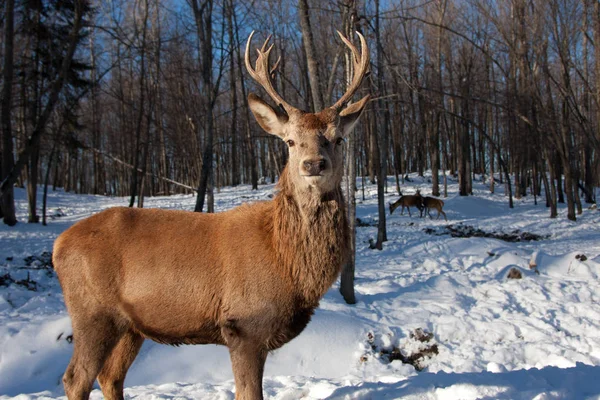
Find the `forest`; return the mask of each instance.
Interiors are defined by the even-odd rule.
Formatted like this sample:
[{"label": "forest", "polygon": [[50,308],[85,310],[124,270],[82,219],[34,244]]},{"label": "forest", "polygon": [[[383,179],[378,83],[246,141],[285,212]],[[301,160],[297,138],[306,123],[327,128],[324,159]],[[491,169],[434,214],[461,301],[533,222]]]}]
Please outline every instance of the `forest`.
[{"label": "forest", "polygon": [[[600,217],[596,204],[600,189],[600,0],[1,0],[0,5],[0,349],[0,399],[32,399],[101,398],[95,378],[107,397],[137,399],[370,399],[477,398],[514,400],[598,398],[600,365]],[[180,343],[219,343],[184,347]]]},{"label": "forest", "polygon": [[[504,185],[508,203],[528,195],[546,206],[551,219],[557,217],[557,203],[567,203],[567,219],[576,220],[586,203],[594,203],[600,168],[600,3],[592,0],[406,0],[391,1],[157,0],[102,1],[68,0],[4,0],[1,24],[1,151],[1,215],[8,226],[16,223],[13,186],[27,187],[30,223],[45,222],[45,204],[37,204],[38,192],[62,188],[68,192],[130,197],[129,205],[143,207],[145,197],[178,193],[197,193],[195,211],[214,211],[214,192],[227,185],[274,183],[286,162],[286,144],[263,131],[249,114],[247,95],[263,91],[249,76],[244,64],[246,41],[253,29],[260,43],[270,34],[280,61],[273,71],[277,91],[292,105],[309,112],[319,111],[335,102],[344,92],[353,72],[351,54],[336,34],[336,29],[357,44],[357,31],[365,36],[371,55],[370,71],[356,97],[371,94],[371,101],[347,145],[348,194],[356,190],[357,177],[378,185],[378,191],[395,191],[401,194],[407,173],[431,171],[431,194],[446,197],[448,176],[458,178],[460,196],[472,195],[473,179],[483,179],[492,193],[497,185]],[[380,224],[385,225],[385,206],[380,195]],[[396,187],[387,187],[386,176],[395,176]]]}]

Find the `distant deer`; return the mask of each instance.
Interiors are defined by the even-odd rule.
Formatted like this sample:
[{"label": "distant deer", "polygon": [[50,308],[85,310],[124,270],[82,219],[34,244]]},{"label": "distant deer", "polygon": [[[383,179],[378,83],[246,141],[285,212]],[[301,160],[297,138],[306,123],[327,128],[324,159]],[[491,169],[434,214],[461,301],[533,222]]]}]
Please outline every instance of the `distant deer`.
[{"label": "distant deer", "polygon": [[447,218],[445,212],[443,211],[444,201],[433,197],[425,196],[423,199],[423,208],[421,211],[421,218],[423,215],[423,211],[426,211],[428,216],[429,215],[431,219],[432,217],[429,210],[433,209],[437,210],[437,219],[439,219],[441,213],[447,222]]},{"label": "distant deer", "polygon": [[334,105],[317,113],[307,113],[291,106],[274,90],[271,80],[269,37],[259,51],[255,67],[251,65],[249,53],[253,32],[247,42],[245,60],[250,75],[262,86],[278,107],[273,108],[254,94],[248,95],[249,107],[264,131],[282,138],[289,147],[289,161],[281,174],[277,193],[271,201],[243,205],[227,212],[209,214],[153,209],[112,208],[79,222],[58,237],[54,245],[53,262],[62,287],[73,330],[74,352],[63,379],[68,399],[87,399],[97,377],[106,399],[123,399],[123,384],[127,371],[146,338],[165,344],[221,344],[229,348],[238,400],[262,399],[262,376],[268,352],[281,347],[303,331],[323,295],[332,285],[349,254],[349,233],[342,189],[344,138],[351,132],[369,99],[368,95],[356,103],[348,104],[369,69],[369,51],[364,38],[360,33],[361,52],[340,34],[341,39],[351,50],[355,74],[347,91]]},{"label": "distant deer", "polygon": [[422,202],[423,198],[418,189],[415,195],[404,195],[400,197],[401,198],[392,204],[391,202],[389,205],[390,214],[392,214],[395,209],[401,206],[402,207],[401,212],[402,216],[405,208],[408,210],[409,216],[413,217],[412,216],[410,211],[410,207],[415,207],[422,212],[423,206]]}]

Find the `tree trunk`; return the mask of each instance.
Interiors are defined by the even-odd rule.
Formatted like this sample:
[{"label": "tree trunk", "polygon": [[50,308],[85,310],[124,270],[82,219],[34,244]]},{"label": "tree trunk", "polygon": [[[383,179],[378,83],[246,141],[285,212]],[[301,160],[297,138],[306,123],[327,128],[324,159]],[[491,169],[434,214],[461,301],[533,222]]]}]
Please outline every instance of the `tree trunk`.
[{"label": "tree trunk", "polygon": [[[150,151],[151,133],[151,115],[149,112],[147,116],[146,127],[146,137],[143,149],[142,161],[141,172],[141,179],[139,192],[138,199],[138,208],[143,208],[145,194],[148,177],[146,172],[148,164],[148,156]],[[149,103],[149,110],[153,109],[152,100]]]},{"label": "tree trunk", "polygon": [[144,17],[142,21],[143,25],[142,30],[142,40],[140,48],[140,60],[139,97],[138,112],[136,126],[136,144],[134,154],[134,158],[130,191],[130,198],[129,207],[133,207],[137,193],[138,187],[138,178],[139,158],[141,147],[141,139],[143,119],[145,109],[146,77],[145,63],[146,47],[147,24],[149,12],[149,5],[147,0],[146,0],[144,6]]},{"label": "tree trunk", "polygon": [[457,156],[458,160],[458,169],[459,191],[459,196],[466,196],[469,194],[468,185],[469,174],[468,167],[468,161],[467,163],[469,149],[468,132],[468,122],[464,122],[460,124],[458,134],[458,152]]},{"label": "tree trunk", "polygon": [[232,13],[237,46],[237,62],[242,98],[243,102],[244,116],[245,139],[246,143],[247,162],[250,166],[250,178],[253,191],[258,189],[258,178],[257,163],[255,147],[255,142],[250,129],[250,119],[248,102],[246,92],[246,88],[243,73],[243,66],[241,54],[241,44],[239,36],[239,30],[233,0],[230,0],[230,5],[232,9]]},{"label": "tree trunk", "polygon": [[589,148],[585,148],[583,156],[584,160],[584,201],[589,204],[595,203],[596,199],[594,197],[594,182],[595,176],[593,166],[593,156],[594,152]]},{"label": "tree trunk", "polygon": [[379,0],[375,0],[376,13],[375,26],[375,31],[377,43],[377,69],[378,75],[377,80],[380,97],[378,101],[378,126],[375,124],[377,141],[376,145],[377,149],[377,159],[379,163],[377,171],[378,175],[377,184],[378,210],[378,231],[376,248],[382,250],[383,246],[383,242],[387,241],[386,222],[386,211],[385,196],[387,172],[387,153],[389,132],[388,128],[389,112],[387,105],[380,96],[385,93],[384,78],[383,50],[380,33]]},{"label": "tree trunk", "polygon": [[354,288],[355,265],[356,243],[356,174],[355,141],[356,129],[350,133],[348,140],[346,179],[348,188],[346,196],[347,198],[348,222],[350,234],[350,252],[347,263],[343,266],[340,281],[340,292],[347,304],[356,304]]},{"label": "tree trunk", "polygon": [[315,45],[310,22],[308,0],[299,0],[298,5],[298,10],[302,32],[305,52],[306,56],[310,87],[313,101],[313,112],[319,112],[324,109],[322,92],[320,89],[320,78]]},{"label": "tree trunk", "polygon": [[[5,4],[4,27],[4,49],[3,80],[2,95],[0,107],[2,130],[2,165],[0,177],[4,180],[8,179],[10,173],[14,168],[13,139],[11,120],[12,90],[12,84],[14,75],[13,56],[14,34],[14,0],[6,0]],[[0,191],[0,208],[5,224],[13,227],[17,222],[15,212],[13,186],[14,182],[8,182],[4,190]]]},{"label": "tree trunk", "polygon": [[39,223],[39,217],[36,210],[37,206],[37,195],[38,173],[39,156],[40,150],[39,146],[33,149],[30,160],[26,168],[28,180],[27,181],[28,205],[28,223]]},{"label": "tree trunk", "polygon": [[196,0],[191,1],[196,25],[199,50],[202,58],[201,65],[203,88],[206,106],[205,110],[204,133],[205,133],[201,172],[196,203],[194,212],[202,212],[204,205],[206,193],[209,185],[209,180],[212,172],[214,131],[213,130],[213,109],[214,105],[213,96],[213,89],[212,68],[213,60],[212,37],[212,12],[213,4],[212,0],[206,0],[200,6]]},{"label": "tree trunk", "polygon": [[233,4],[233,0],[230,0],[227,8],[228,20],[228,34],[230,42],[230,75],[231,107],[232,112],[231,117],[231,128],[230,132],[231,144],[231,185],[236,186],[240,184],[240,175],[238,157],[238,137],[237,114],[237,102],[238,104],[237,93],[234,50],[235,44],[235,38],[233,32],[233,18],[232,14],[234,13]]},{"label": "tree trunk", "polygon": [[550,180],[550,193],[551,197],[550,204],[550,218],[556,218],[558,214],[557,211],[557,193],[556,178],[557,174],[556,171],[555,164],[551,158],[547,156],[547,162],[550,175],[549,182]]},{"label": "tree trunk", "polygon": [[[356,145],[357,129],[353,129],[348,138],[348,145],[346,157],[347,168],[346,173],[347,190],[346,194],[348,222],[350,238],[349,239],[350,252],[347,263],[343,266],[340,281],[340,292],[347,304],[355,304],[356,300],[354,288],[356,244],[356,180],[357,176],[356,169]],[[346,0],[346,3],[342,5],[348,9],[344,14],[344,32],[348,37],[352,37],[351,33],[353,32],[355,26],[356,6],[356,0]],[[346,88],[351,81],[352,75],[352,64],[349,57],[345,57],[345,76]]]},{"label": "tree trunk", "polygon": [[42,203],[42,225],[47,226],[47,196],[49,181],[50,173],[54,156],[56,151],[55,149],[56,145],[56,140],[49,156],[45,177],[44,182],[43,196]]}]

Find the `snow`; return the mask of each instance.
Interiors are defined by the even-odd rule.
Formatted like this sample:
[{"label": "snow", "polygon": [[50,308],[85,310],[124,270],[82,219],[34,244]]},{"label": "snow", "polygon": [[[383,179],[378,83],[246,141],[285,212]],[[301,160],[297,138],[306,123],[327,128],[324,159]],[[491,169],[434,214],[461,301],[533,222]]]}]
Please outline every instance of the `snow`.
[{"label": "snow", "polygon": [[[515,208],[511,210],[499,184],[494,195],[480,182],[475,182],[475,196],[459,197],[457,183],[450,180],[444,208],[449,220],[399,216],[399,210],[387,217],[388,235],[383,251],[369,250],[369,239],[377,237],[376,186],[367,184],[365,201],[357,191],[357,215],[366,226],[357,227],[356,305],[346,305],[340,295],[338,283],[326,294],[307,329],[297,338],[268,357],[263,388],[266,398],[279,400],[308,399],[600,399],[600,218],[599,211],[585,209],[576,223],[566,219],[566,209],[559,208],[559,218],[551,220],[541,198],[536,206],[531,196],[515,201]],[[46,399],[65,398],[60,379],[71,356],[70,322],[55,274],[40,261],[26,262],[25,258],[51,251],[54,238],[75,222],[105,208],[127,204],[128,199],[77,195],[57,191],[49,193],[49,214],[57,216],[46,225],[20,223],[15,227],[0,226],[0,399]],[[125,382],[127,399],[234,399],[234,386],[227,349],[216,346],[166,346],[146,341]],[[249,187],[223,188],[215,195],[218,212],[248,201],[268,200],[274,185],[263,185],[254,193]],[[455,237],[440,233],[447,224],[471,227],[490,233],[530,232],[545,237],[540,241],[509,242],[489,237]],[[186,195],[145,199],[146,207],[192,209],[196,198]],[[411,176],[411,182],[402,186],[408,194],[419,188],[424,195],[431,193],[427,178]],[[421,372],[394,356],[407,357],[433,348],[437,351],[418,359]],[[16,189],[18,220],[26,221],[26,192]],[[391,178],[386,202],[397,200]],[[520,271],[523,279],[507,279],[512,268]],[[417,339],[416,330],[432,334],[430,339]],[[91,399],[102,399],[101,391],[95,389]],[[424,233],[428,227],[438,233]]]}]

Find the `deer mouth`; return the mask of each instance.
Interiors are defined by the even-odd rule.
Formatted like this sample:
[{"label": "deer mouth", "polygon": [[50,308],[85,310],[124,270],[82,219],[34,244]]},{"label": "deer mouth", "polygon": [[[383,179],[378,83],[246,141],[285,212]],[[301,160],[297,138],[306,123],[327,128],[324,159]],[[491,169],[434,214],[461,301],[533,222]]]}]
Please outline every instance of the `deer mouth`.
[{"label": "deer mouth", "polygon": [[310,186],[318,186],[324,182],[326,178],[324,174],[318,174],[314,175],[310,174],[312,175],[303,175],[303,176],[305,180],[308,184]]}]

